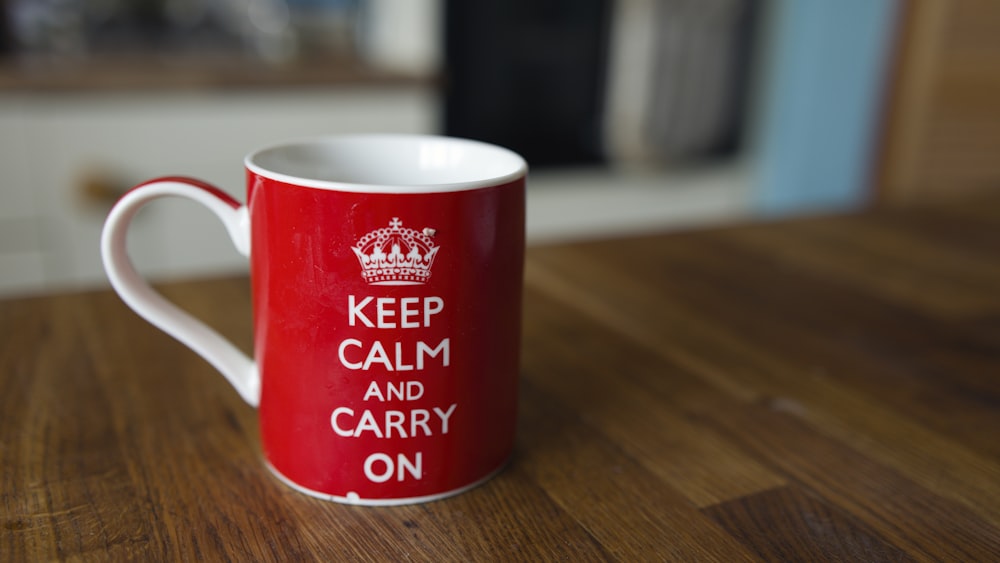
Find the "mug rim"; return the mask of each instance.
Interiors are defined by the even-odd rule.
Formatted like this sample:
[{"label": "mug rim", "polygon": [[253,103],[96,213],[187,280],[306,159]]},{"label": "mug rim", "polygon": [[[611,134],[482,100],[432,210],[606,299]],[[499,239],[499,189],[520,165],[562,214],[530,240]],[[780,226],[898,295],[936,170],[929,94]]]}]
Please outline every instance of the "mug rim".
[{"label": "mug rim", "polygon": [[[515,181],[527,175],[528,166],[523,157],[509,149],[493,144],[466,138],[425,134],[369,133],[356,134],[338,134],[315,136],[287,140],[265,146],[249,153],[244,159],[244,166],[250,173],[283,183],[297,186],[343,192],[407,194],[454,192],[501,186]],[[499,158],[508,159],[511,171],[500,174],[493,174],[459,182],[397,183],[369,182],[346,180],[333,180],[290,174],[271,169],[258,162],[261,157],[271,152],[299,147],[331,145],[335,143],[349,143],[370,142],[397,143],[401,141],[415,144],[425,142],[447,143],[477,151],[493,152]]]}]

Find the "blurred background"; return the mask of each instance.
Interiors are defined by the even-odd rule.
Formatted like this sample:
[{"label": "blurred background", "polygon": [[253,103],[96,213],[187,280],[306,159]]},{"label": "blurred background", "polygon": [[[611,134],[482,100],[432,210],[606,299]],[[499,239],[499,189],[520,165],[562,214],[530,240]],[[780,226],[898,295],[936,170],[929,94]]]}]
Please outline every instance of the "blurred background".
[{"label": "blurred background", "polygon": [[[98,247],[101,224],[113,201],[129,186],[152,177],[179,174],[201,177],[243,199],[242,156],[258,147],[288,138],[347,132],[436,133],[483,139],[521,152],[530,163],[528,234],[530,244],[742,222],[803,213],[830,213],[876,206],[931,204],[1000,188],[1000,3],[993,0],[460,0],[0,0],[0,296],[104,285]],[[246,271],[214,216],[186,201],[163,201],[144,209],[130,231],[130,252],[141,271],[159,280]]]}]

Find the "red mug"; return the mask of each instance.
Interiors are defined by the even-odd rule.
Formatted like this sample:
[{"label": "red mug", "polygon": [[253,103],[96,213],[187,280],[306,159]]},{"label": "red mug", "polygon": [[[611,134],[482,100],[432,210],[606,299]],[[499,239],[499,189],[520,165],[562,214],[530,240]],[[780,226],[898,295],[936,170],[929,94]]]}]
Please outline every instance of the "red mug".
[{"label": "red mug", "polygon": [[[246,156],[247,202],[244,206],[217,188],[193,179],[170,177],[143,183],[125,194],[109,214],[102,236],[102,257],[114,289],[138,314],[194,350],[220,371],[248,403],[258,407],[263,450],[268,467],[281,481],[311,496],[352,504],[389,505],[429,501],[460,493],[489,479],[505,465],[513,449],[519,361],[526,163],[510,150],[474,141],[432,136],[356,135],[329,137],[277,145]],[[203,203],[223,221],[238,251],[250,257],[255,358],[250,359],[217,333],[161,297],[135,271],[125,250],[129,221],[143,204],[162,196],[181,196]]]}]

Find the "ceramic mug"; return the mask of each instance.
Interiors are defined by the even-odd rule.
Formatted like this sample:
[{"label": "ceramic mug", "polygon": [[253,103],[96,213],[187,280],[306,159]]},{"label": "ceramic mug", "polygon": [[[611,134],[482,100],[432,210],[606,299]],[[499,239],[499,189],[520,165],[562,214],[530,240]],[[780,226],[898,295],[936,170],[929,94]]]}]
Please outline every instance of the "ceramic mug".
[{"label": "ceramic mug", "polygon": [[[515,428],[524,243],[525,161],[510,150],[474,141],[421,135],[353,135],[288,142],[246,156],[247,201],[245,206],[215,187],[193,179],[174,177],[152,180],[128,191],[111,210],[102,235],[102,254],[108,277],[123,300],[141,316],[194,350],[221,372],[249,404],[258,407],[263,450],[268,467],[281,481],[311,496],[353,504],[384,505],[429,501],[462,492],[490,478],[503,467],[512,452]],[[219,334],[162,298],[136,273],[126,253],[126,232],[132,216],[147,202],[163,196],[181,196],[204,204],[223,221],[237,249],[250,258],[255,358],[248,358]]]}]

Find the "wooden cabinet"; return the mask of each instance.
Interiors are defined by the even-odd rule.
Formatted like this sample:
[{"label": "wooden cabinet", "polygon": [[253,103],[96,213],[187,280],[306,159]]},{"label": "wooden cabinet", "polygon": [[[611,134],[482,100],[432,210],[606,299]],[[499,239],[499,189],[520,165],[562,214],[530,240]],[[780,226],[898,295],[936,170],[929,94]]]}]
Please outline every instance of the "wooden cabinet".
[{"label": "wooden cabinet", "polygon": [[887,205],[939,201],[1000,190],[1000,3],[993,0],[910,0],[903,11],[895,74],[888,91],[882,158],[877,180],[878,198]]}]

